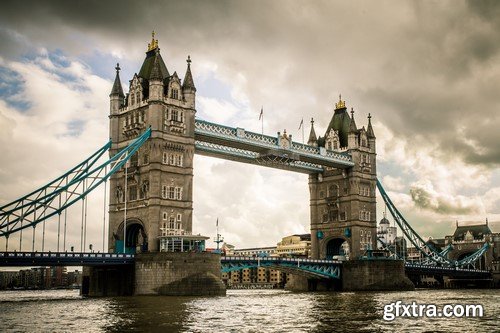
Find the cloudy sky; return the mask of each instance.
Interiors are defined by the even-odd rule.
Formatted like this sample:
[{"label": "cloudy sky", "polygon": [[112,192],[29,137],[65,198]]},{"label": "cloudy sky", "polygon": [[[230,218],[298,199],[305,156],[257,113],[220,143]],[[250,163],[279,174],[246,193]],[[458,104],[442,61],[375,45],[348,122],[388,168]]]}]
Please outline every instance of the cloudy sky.
[{"label": "cloudy sky", "polygon": [[[262,105],[265,113],[265,133],[272,135],[285,129],[298,141],[303,140],[298,125],[303,117],[306,123],[306,137],[309,130],[308,120],[314,116],[317,133],[323,134],[340,92],[348,107],[354,107],[357,126],[366,125],[366,116],[371,113],[377,141],[378,175],[395,203],[422,236],[442,237],[453,232],[455,221],[480,223],[488,217],[494,231],[500,227],[500,167],[500,33],[500,3],[492,1],[164,1],[1,1],[0,10],[0,203],[6,203],[58,176],[102,145],[108,138],[109,97],[116,63],[120,62],[122,83],[127,92],[128,81],[140,68],[152,30],[156,31],[163,57],[170,72],[184,76],[187,55],[191,55],[193,73],[197,89],[197,118],[260,132],[258,117]],[[198,156],[195,160],[194,231],[213,237],[217,216],[226,241],[239,247],[270,246],[288,234],[309,232],[308,176]],[[89,214],[89,242],[102,249],[103,189],[92,196]],[[68,223],[74,230],[79,227],[79,208],[75,207]],[[48,237],[54,237],[57,221],[46,224]],[[68,245],[79,247],[79,235],[68,236]],[[379,197],[378,220],[382,216],[383,204]],[[17,240],[11,242],[12,249],[19,245]],[[23,241],[29,248],[30,237]]]}]

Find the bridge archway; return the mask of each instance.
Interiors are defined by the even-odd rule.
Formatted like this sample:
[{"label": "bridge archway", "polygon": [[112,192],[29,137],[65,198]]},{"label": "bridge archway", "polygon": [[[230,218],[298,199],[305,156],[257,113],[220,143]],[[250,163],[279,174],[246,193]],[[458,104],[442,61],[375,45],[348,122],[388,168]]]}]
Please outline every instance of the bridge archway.
[{"label": "bridge archway", "polygon": [[[128,219],[126,222],[126,237],[125,241],[126,253],[131,253],[148,252],[148,240],[146,231],[143,222],[138,219]],[[115,252],[123,253],[123,248],[124,226],[123,221],[118,228],[117,233],[115,236]]]},{"label": "bridge archway", "polygon": [[337,237],[339,238],[333,238],[328,240],[325,245],[326,249],[325,254],[326,252],[326,259],[331,259],[335,256],[348,256],[349,254],[349,243],[343,238]]}]

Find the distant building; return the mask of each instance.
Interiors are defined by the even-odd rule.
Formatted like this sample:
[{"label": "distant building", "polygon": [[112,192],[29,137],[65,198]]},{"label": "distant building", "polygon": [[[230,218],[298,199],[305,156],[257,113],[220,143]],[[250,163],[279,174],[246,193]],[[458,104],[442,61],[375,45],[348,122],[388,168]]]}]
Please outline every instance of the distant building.
[{"label": "distant building", "polygon": [[490,247],[483,256],[476,264],[476,268],[485,269],[492,269],[492,262],[500,259],[500,233],[493,233],[489,227],[487,219],[484,224],[468,225],[460,225],[457,221],[455,231],[453,235],[446,236],[444,242],[445,245],[452,244],[454,249],[448,254],[450,259],[458,261],[472,254],[481,248],[485,243],[489,243]]},{"label": "distant building", "polygon": [[283,256],[302,257],[306,258],[310,256],[311,246],[311,234],[294,234],[294,235],[283,237],[281,242],[277,243],[276,252],[277,256]]},{"label": "distant building", "polygon": [[276,252],[276,247],[263,247],[259,248],[255,248],[237,249],[233,249],[233,255],[238,256],[262,257],[275,256]]},{"label": "distant building", "polygon": [[[389,222],[384,213],[384,217],[381,220],[377,229],[377,237],[383,242],[388,245],[393,245],[396,239],[397,235],[397,229],[395,226],[391,227]],[[379,242],[379,248],[383,248],[382,247]]]}]

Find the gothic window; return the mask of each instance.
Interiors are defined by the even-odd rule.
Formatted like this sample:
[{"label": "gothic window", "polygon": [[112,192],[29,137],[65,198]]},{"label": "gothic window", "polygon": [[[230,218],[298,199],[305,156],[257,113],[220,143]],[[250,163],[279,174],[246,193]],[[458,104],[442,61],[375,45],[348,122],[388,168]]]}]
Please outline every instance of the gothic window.
[{"label": "gothic window", "polygon": [[363,138],[361,141],[361,145],[362,147],[366,147],[367,145],[366,144],[366,140]]},{"label": "gothic window", "polygon": [[167,196],[168,194],[167,187],[168,186],[164,185],[162,187],[162,198],[166,199],[168,198]]},{"label": "gothic window", "polygon": [[338,217],[338,209],[331,209],[329,212],[329,217],[328,215],[329,221],[337,221]]},{"label": "gothic window", "polygon": [[168,213],[167,212],[163,212],[162,216],[163,214],[163,220],[167,220],[168,218]]},{"label": "gothic window", "polygon": [[139,105],[141,99],[140,98],[140,92],[137,92],[136,95],[136,100]]},{"label": "gothic window", "polygon": [[137,200],[137,185],[133,185],[129,187],[129,199],[130,201]]},{"label": "gothic window", "polygon": [[171,120],[176,121],[178,121],[178,111],[174,109],[172,109],[171,112]]},{"label": "gothic window", "polygon": [[177,160],[176,165],[180,167],[183,165],[183,156],[181,155],[177,155]]},{"label": "gothic window", "polygon": [[341,221],[345,221],[346,219],[346,212],[344,211],[345,212],[341,212],[339,216],[339,220]]},{"label": "gothic window", "polygon": [[337,150],[339,148],[338,145],[338,141],[334,141],[333,146],[334,150]]},{"label": "gothic window", "polygon": [[332,150],[332,142],[328,142],[327,144],[327,148],[328,150]]},{"label": "gothic window", "polygon": [[339,190],[338,185],[334,184],[329,186],[329,196],[332,197],[339,196]]},{"label": "gothic window", "polygon": [[162,161],[163,164],[168,164],[168,156],[167,152],[163,152]]},{"label": "gothic window", "polygon": [[172,89],[171,92],[171,98],[174,99],[179,99],[178,94],[178,89]]},{"label": "gothic window", "polygon": [[134,105],[135,103],[135,94],[132,93],[131,96],[131,105]]},{"label": "gothic window", "polygon": [[168,225],[168,229],[175,229],[175,219],[173,215],[171,216],[170,216]]},{"label": "gothic window", "polygon": [[174,165],[174,154],[170,154],[169,157],[169,163],[167,164],[171,165]]},{"label": "gothic window", "polygon": [[130,159],[130,166],[134,167],[138,165],[138,155],[136,152]]},{"label": "gothic window", "polygon": [[175,197],[175,191],[173,186],[169,186],[171,187],[168,187],[168,199],[174,199]]},{"label": "gothic window", "polygon": [[182,188],[180,187],[175,187],[174,193],[175,191],[175,197],[173,197],[177,200],[182,200]]},{"label": "gothic window", "polygon": [[127,120],[125,117],[123,120],[123,127],[126,127],[127,125]]}]

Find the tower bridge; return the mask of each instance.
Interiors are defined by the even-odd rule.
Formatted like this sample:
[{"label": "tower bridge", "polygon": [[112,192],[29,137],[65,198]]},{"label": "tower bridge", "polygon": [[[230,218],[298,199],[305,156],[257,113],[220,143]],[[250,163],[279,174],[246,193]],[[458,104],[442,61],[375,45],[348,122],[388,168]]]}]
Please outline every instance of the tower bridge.
[{"label": "tower bridge", "polygon": [[[125,94],[122,87],[118,64],[110,98],[110,112],[109,117],[110,141],[95,153],[60,177],[37,190],[0,208],[0,236],[5,239],[6,251],[0,258],[0,265],[11,265],[15,263],[47,263],[53,259],[59,264],[77,262],[93,268],[87,270],[88,282],[106,279],[106,264],[121,264],[115,258],[123,259],[123,265],[135,265],[135,294],[174,293],[176,288],[192,288],[191,280],[195,275],[198,282],[201,273],[206,289],[198,285],[193,293],[223,293],[220,280],[221,260],[217,254],[204,253],[206,237],[193,233],[193,157],[197,154],[308,174],[310,198],[311,259],[304,261],[236,259],[222,258],[222,269],[238,269],[255,265],[266,265],[311,275],[355,281],[362,287],[382,272],[387,275],[381,277],[384,287],[404,283],[404,266],[402,261],[377,260],[371,259],[360,263],[346,262],[342,264],[331,259],[347,250],[351,259],[366,258],[366,253],[376,248],[376,193],[377,187],[390,212],[405,235],[429,261],[428,268],[449,267],[448,273],[469,265],[482,257],[489,244],[458,261],[450,259],[424,242],[394,205],[377,179],[376,160],[376,139],[369,114],[366,126],[358,127],[351,107],[350,115],[341,96],[334,108],[332,117],[323,136],[316,136],[313,120],[307,144],[297,143],[286,132],[271,136],[196,119],[196,89],[191,71],[191,58],[187,58],[187,68],[182,82],[176,72],[170,73],[161,55],[158,41],[153,37],[140,70],[130,79],[129,92]],[[109,196],[107,236],[108,252],[119,257],[89,256],[83,254],[86,248],[86,222],[87,196],[101,184]],[[66,255],[65,235],[60,249],[62,222],[68,207],[82,202],[81,244],[79,257]],[[42,253],[47,253],[44,248],[45,222],[58,224],[57,251],[47,256],[35,253],[35,228],[42,225]],[[30,228],[33,232],[31,252],[23,253],[22,232]],[[9,252],[9,240],[15,235],[20,235],[18,253]],[[121,278],[114,267],[112,278]],[[107,151],[110,158],[100,163]],[[127,279],[119,290],[131,282]]]}]

